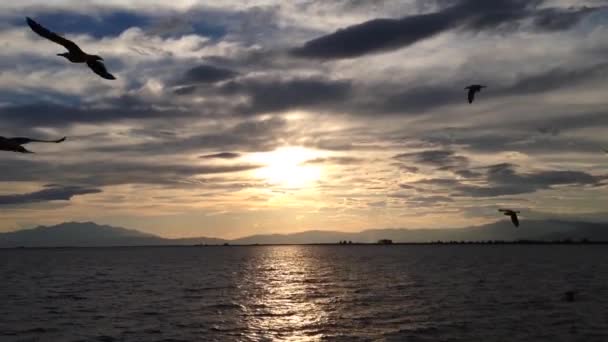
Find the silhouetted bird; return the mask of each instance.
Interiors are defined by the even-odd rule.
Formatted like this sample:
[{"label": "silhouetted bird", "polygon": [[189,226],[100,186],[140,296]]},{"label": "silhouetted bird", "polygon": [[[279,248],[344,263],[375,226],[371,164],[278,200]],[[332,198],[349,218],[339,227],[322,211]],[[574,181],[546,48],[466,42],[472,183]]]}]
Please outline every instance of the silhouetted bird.
[{"label": "silhouetted bird", "polygon": [[479,92],[484,88],[488,86],[480,85],[471,85],[467,87],[464,88],[467,89],[468,89],[468,102],[471,103],[474,101],[475,93]]},{"label": "silhouetted bird", "polygon": [[24,153],[34,153],[24,148],[22,145],[32,142],[55,143],[60,143],[66,140],[66,137],[56,140],[48,140],[32,139],[23,137],[7,138],[0,136],[0,150]]},{"label": "silhouetted bird", "polygon": [[517,215],[518,212],[519,214],[519,211],[515,211],[510,209],[498,209],[499,212],[503,212],[505,216],[510,216],[512,222],[517,228],[519,225],[519,221]]},{"label": "silhouetted bird", "polygon": [[105,66],[102,62],[103,58],[97,55],[90,55],[84,52],[73,42],[60,36],[57,34],[47,29],[28,17],[26,19],[27,23],[34,32],[43,37],[65,47],[69,51],[66,53],[56,54],[65,58],[74,63],[85,63],[98,75],[105,79],[112,80],[116,78],[106,70]]}]

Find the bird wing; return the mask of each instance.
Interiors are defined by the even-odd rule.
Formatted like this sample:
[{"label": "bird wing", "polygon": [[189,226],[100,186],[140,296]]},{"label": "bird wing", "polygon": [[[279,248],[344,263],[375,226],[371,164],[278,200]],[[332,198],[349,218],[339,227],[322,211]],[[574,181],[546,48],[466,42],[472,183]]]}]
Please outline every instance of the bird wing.
[{"label": "bird wing", "polygon": [[97,60],[93,60],[91,61],[87,61],[87,65],[98,75],[105,79],[114,80],[116,79],[113,75],[108,72],[104,64],[101,62]]},{"label": "bird wing", "polygon": [[514,213],[510,215],[511,219],[511,220],[516,227],[520,226],[519,225],[519,221],[517,215]]},{"label": "bird wing", "polygon": [[47,29],[30,18],[28,16],[26,19],[27,23],[34,32],[43,37],[54,42],[63,46],[69,51],[73,53],[84,53],[75,43],[69,40],[64,38],[53,32]]},{"label": "bird wing", "polygon": [[65,141],[66,137],[56,140],[50,140],[34,139],[23,137],[17,137],[8,139],[7,140],[18,145],[23,145],[32,142],[54,143],[59,143]]},{"label": "bird wing", "polygon": [[474,98],[474,96],[475,92],[473,88],[470,88],[468,92],[468,102],[471,103],[473,102]]}]

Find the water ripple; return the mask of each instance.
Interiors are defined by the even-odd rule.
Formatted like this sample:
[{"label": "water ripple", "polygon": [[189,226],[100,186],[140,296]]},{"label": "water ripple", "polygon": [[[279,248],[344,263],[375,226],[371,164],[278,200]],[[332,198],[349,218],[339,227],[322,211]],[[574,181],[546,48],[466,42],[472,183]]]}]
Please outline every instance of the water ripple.
[{"label": "water ripple", "polygon": [[[335,247],[329,246],[303,246],[261,247],[67,249],[0,250],[0,295],[4,302],[0,309],[0,341],[7,341],[235,341],[505,341],[605,341],[608,333],[608,251],[602,246],[370,246]],[[570,303],[564,300],[565,291],[576,291],[576,300]]]}]

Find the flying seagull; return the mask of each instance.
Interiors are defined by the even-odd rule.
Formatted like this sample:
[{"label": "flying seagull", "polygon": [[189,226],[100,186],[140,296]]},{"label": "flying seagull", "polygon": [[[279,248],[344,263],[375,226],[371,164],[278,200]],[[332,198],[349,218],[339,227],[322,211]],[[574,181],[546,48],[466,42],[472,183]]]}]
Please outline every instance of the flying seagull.
[{"label": "flying seagull", "polygon": [[103,62],[103,58],[97,55],[90,55],[84,52],[73,42],[58,35],[42,26],[27,16],[26,18],[27,23],[34,32],[43,37],[65,47],[69,51],[66,53],[61,53],[56,55],[64,57],[73,63],[85,63],[98,75],[105,79],[112,80],[116,78],[107,71]]},{"label": "flying seagull", "polygon": [[468,102],[471,103],[474,101],[475,93],[479,92],[484,88],[488,86],[474,84],[464,88],[467,89],[468,89]]},{"label": "flying seagull", "polygon": [[519,225],[519,221],[517,215],[520,212],[509,209],[498,209],[499,212],[503,212],[505,216],[510,216],[512,222],[517,228]]},{"label": "flying seagull", "polygon": [[24,148],[22,145],[32,142],[53,143],[60,143],[66,140],[66,137],[56,140],[44,140],[21,137],[7,138],[0,136],[0,150],[5,151],[9,151],[23,153],[34,153]]}]

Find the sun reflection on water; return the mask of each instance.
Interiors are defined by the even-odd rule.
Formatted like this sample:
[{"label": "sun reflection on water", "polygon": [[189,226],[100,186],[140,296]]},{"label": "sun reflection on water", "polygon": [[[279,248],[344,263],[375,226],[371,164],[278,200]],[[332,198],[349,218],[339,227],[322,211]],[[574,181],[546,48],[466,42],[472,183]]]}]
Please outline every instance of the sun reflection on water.
[{"label": "sun reflection on water", "polygon": [[304,256],[305,250],[296,246],[288,248],[284,247],[270,249],[264,256],[252,263],[248,275],[254,293],[249,293],[251,300],[245,311],[246,320],[252,339],[266,340],[270,338],[285,341],[318,341],[321,337],[318,327],[327,323],[328,315],[323,306],[315,300],[315,293],[311,290],[317,286],[310,283],[310,275],[314,273],[315,266],[309,257]]}]

